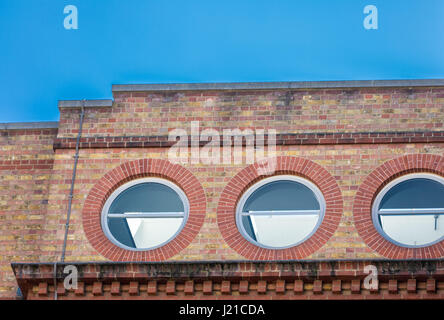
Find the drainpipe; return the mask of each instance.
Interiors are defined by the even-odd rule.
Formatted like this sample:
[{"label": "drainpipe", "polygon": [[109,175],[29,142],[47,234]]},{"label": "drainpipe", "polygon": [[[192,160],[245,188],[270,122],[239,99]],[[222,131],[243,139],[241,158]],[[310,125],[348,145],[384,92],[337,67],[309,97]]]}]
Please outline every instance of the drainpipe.
[{"label": "drainpipe", "polygon": [[57,261],[54,262],[53,272],[53,276],[54,290],[54,300],[57,300],[58,296],[57,295],[57,277],[56,279],[57,273]]},{"label": "drainpipe", "polygon": [[72,176],[70,191],[68,198],[68,207],[67,218],[65,226],[65,233],[63,246],[61,258],[61,262],[63,263],[65,259],[66,246],[67,242],[67,238],[69,229],[69,225],[72,206],[73,193],[74,189],[76,174],[77,166],[79,155],[79,148],[82,131],[84,115],[85,100],[83,100],[81,110],[79,124],[79,128],[77,137],[75,154],[74,159],[74,166]]},{"label": "drainpipe", "polygon": [[[79,124],[79,128],[76,142],[76,146],[74,160],[74,164],[71,182],[70,192],[68,198],[68,207],[67,218],[65,226],[65,230],[64,239],[61,257],[61,262],[63,263],[65,259],[67,240],[68,235],[70,218],[72,206],[73,193],[74,189],[76,174],[77,166],[79,155],[79,148],[82,131],[84,116],[85,100],[83,100],[82,103]],[[57,261],[54,264],[54,287],[55,285],[54,294],[54,299],[57,299],[56,275]]]}]

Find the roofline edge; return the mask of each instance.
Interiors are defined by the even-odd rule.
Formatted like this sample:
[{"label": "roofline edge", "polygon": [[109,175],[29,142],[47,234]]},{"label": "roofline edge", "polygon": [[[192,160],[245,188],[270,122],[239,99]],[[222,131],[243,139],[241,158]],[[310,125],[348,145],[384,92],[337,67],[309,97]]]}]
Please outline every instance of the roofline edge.
[{"label": "roofline edge", "polygon": [[64,108],[80,108],[83,106],[88,108],[91,107],[112,107],[113,101],[112,99],[89,99],[87,100],[59,100],[58,103],[58,107],[59,109]]},{"label": "roofline edge", "polygon": [[193,91],[222,90],[260,90],[283,89],[311,89],[334,88],[366,88],[389,87],[423,87],[444,86],[444,79],[405,79],[401,80],[356,80],[334,81],[300,81],[278,82],[229,82],[225,83],[221,82],[217,83],[180,83],[146,84],[112,84],[112,92],[162,91]]}]

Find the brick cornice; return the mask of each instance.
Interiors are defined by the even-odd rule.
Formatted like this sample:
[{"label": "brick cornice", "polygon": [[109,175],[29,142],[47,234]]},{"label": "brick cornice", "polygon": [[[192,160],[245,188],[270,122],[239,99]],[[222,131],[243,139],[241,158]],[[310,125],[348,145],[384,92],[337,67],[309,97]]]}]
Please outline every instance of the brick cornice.
[{"label": "brick cornice", "polygon": [[[54,294],[54,281],[55,279],[59,299],[90,299],[94,297],[100,299],[188,299],[192,296],[196,297],[205,296],[210,299],[232,299],[235,295],[242,299],[258,299],[262,298],[287,299],[398,299],[406,298],[427,299],[442,299],[444,295],[444,259],[426,260],[379,260],[283,261],[222,261],[145,263],[129,262],[125,263],[113,262],[68,263],[58,264],[54,273],[54,263],[13,263],[12,267],[19,285],[26,298],[31,299],[52,299]],[[79,285],[77,290],[66,290],[63,286],[63,280],[66,275],[63,271],[66,265],[73,265],[77,268]],[[363,270],[368,265],[376,266],[379,284],[377,289],[370,291],[364,284],[364,278],[369,274]]]},{"label": "brick cornice", "polygon": [[[276,145],[325,145],[348,144],[381,144],[404,143],[444,143],[444,131],[418,131],[412,132],[407,131],[403,132],[356,132],[318,133],[282,133],[276,135]],[[86,137],[81,138],[80,145],[80,149],[109,148],[142,148],[153,147],[157,148],[170,147],[176,143],[176,141],[169,141],[166,135],[160,136],[108,136]],[[76,143],[76,138],[60,137],[54,140],[53,149],[75,149]],[[268,144],[268,138],[265,134],[264,146]],[[200,142],[201,146],[205,145],[208,142]]]}]

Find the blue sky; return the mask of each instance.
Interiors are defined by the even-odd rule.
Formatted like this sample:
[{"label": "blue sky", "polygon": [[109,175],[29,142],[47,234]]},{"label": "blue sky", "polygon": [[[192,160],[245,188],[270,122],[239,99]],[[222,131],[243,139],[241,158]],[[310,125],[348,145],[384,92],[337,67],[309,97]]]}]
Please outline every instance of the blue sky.
[{"label": "blue sky", "polygon": [[[12,122],[58,120],[57,100],[70,99],[91,99],[112,98],[111,84],[198,82],[284,81],[444,78],[444,0],[401,0],[340,0],[332,1],[310,0],[247,0],[190,0],[184,1],[156,0],[0,0],[0,122]],[[378,7],[378,30],[367,30],[363,28],[364,8],[368,3]],[[65,15],[62,11],[66,5],[75,5],[78,10],[78,30],[66,30],[63,26]]]}]

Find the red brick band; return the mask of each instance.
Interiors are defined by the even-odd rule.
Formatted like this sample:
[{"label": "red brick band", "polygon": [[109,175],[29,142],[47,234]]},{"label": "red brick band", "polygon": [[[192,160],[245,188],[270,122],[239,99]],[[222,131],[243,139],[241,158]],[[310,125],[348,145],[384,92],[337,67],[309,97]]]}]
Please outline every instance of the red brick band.
[{"label": "red brick band", "polygon": [[368,246],[373,250],[385,257],[393,259],[406,259],[415,258],[419,259],[444,257],[444,241],[435,244],[430,246],[418,248],[408,248],[398,246],[387,240],[378,232],[373,223],[372,218],[372,207],[374,199],[382,188],[391,181],[403,175],[411,173],[427,172],[438,174],[444,177],[444,157],[438,155],[426,154],[411,154],[387,161],[368,175],[357,191],[354,202],[353,209],[354,222],[359,234]]},{"label": "red brick band", "polygon": [[256,246],[244,238],[239,231],[236,222],[236,205],[242,195],[250,186],[263,178],[268,177],[259,174],[257,169],[259,168],[256,163],[245,168],[232,178],[221,194],[217,210],[217,221],[221,233],[228,245],[247,259],[256,260],[288,260],[305,258],[321,248],[335,232],[341,218],[343,209],[343,203],[340,189],[336,181],[327,170],[310,160],[297,157],[282,156],[277,158],[275,175],[281,174],[296,175],[307,179],[314,183],[321,191],[326,202],[326,208],[324,217],[322,223],[313,235],[308,239],[299,245],[284,249],[268,249]]},{"label": "red brick band", "polygon": [[43,159],[39,160],[0,160],[0,170],[23,170],[44,169],[52,169],[54,161],[53,159]]},{"label": "red brick band", "polygon": [[[206,200],[204,191],[201,185],[197,179],[190,171],[179,165],[173,164],[167,160],[155,159],[142,159],[124,163],[106,174],[98,181],[90,191],[85,202],[83,212],[83,225],[85,233],[90,243],[100,254],[109,259],[115,261],[163,261],[175,255],[188,246],[198,233],[203,223],[206,212]],[[101,223],[101,212],[104,204],[111,193],[121,185],[131,180],[148,176],[152,176],[164,178],[171,181],[181,188],[187,196],[189,203],[189,214],[187,222],[181,232],[172,240],[163,246],[152,250],[138,251],[126,250],[115,245],[107,238],[102,230]]]},{"label": "red brick band", "polygon": [[[379,144],[402,143],[419,143],[444,142],[444,131],[432,132],[380,132],[348,133],[326,133],[276,134],[276,145],[323,145],[346,144]],[[87,137],[81,138],[80,148],[84,149],[103,148],[135,148],[158,147],[170,147],[176,143],[176,141],[168,141],[168,136],[117,136],[115,137]],[[55,138],[53,146],[54,149],[75,149],[76,145],[76,138]],[[268,140],[267,135],[265,135],[264,145],[267,145]],[[208,142],[201,142],[202,147]]]},{"label": "red brick band", "polygon": [[37,136],[56,135],[57,135],[58,131],[58,128],[48,128],[44,129],[0,129],[0,136],[7,136],[11,137],[16,136],[33,135]]}]

